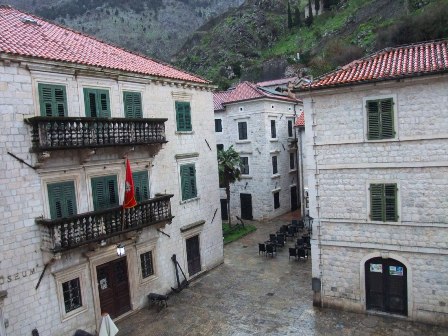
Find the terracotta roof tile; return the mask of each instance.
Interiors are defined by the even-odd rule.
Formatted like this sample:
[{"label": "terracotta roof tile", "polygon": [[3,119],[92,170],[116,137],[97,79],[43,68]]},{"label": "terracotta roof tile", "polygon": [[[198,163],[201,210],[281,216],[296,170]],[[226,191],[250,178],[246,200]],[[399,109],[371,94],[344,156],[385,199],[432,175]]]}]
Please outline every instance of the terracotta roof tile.
[{"label": "terracotta roof tile", "polygon": [[443,72],[448,72],[448,40],[433,41],[394,48],[387,48],[365,58],[350,63],[340,69],[319,78],[308,85],[302,85],[298,90],[318,89],[336,86],[356,84],[384,80],[391,80],[403,77],[415,76]]},{"label": "terracotta roof tile", "polygon": [[58,61],[74,63],[153,76],[200,83],[210,83],[197,76],[185,72],[168,65],[163,64],[152,59],[106,43],[76,31],[46,21],[33,15],[22,12],[8,6],[0,6],[0,25],[1,29],[0,40],[0,53]]},{"label": "terracotta roof tile", "polygon": [[304,127],[305,125],[305,123],[304,112],[302,111],[299,117],[296,118],[295,125],[297,127]]},{"label": "terracotta roof tile", "polygon": [[230,90],[226,91],[215,92],[213,96],[214,102],[215,110],[222,110],[224,105],[228,103],[232,103],[242,101],[264,98],[268,98],[292,102],[293,103],[299,102],[300,100],[292,98],[284,94],[278,93],[273,93],[254,84],[249,82],[242,82],[234,88]]}]

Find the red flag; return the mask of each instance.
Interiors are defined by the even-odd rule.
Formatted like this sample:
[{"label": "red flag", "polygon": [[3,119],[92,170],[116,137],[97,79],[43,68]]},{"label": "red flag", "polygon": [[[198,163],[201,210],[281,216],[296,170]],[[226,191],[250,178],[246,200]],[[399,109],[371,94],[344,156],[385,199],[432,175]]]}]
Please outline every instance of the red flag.
[{"label": "red flag", "polygon": [[135,197],[134,185],[130,164],[128,159],[126,159],[126,170],[125,191],[125,195],[124,199],[123,208],[127,209],[128,208],[132,208],[136,206],[137,204]]}]

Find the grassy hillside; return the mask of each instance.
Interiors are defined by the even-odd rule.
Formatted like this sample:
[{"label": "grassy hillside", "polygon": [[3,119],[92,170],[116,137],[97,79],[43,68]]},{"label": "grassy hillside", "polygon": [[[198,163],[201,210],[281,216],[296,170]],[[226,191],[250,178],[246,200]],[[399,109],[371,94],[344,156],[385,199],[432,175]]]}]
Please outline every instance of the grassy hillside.
[{"label": "grassy hillside", "polygon": [[201,34],[188,41],[180,53],[177,65],[213,80],[223,88],[238,80],[263,80],[301,73],[306,73],[317,76],[381,48],[426,40],[448,37],[448,26],[445,21],[448,14],[448,0],[346,0],[334,1],[338,5],[316,17],[305,25],[304,6],[308,1],[289,1],[292,9],[298,7],[302,15],[300,20],[303,25],[288,28],[287,2],[263,0],[265,1],[249,1],[237,11],[231,12],[205,27],[201,28]]},{"label": "grassy hillside", "polygon": [[17,8],[22,9],[107,41],[144,54],[163,60],[169,60],[173,54],[177,52],[187,38],[199,27],[211,19],[234,7],[241,5],[245,0],[52,0],[0,0],[0,3],[7,3]]}]

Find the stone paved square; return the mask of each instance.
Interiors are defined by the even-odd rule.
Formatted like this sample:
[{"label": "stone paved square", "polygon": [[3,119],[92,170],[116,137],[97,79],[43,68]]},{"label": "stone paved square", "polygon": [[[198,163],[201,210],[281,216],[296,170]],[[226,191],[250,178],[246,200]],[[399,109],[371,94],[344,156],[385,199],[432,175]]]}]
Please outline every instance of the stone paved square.
[{"label": "stone paved square", "polygon": [[[268,222],[252,222],[258,229],[240,240],[225,246],[225,263],[191,283],[189,287],[178,294],[171,294],[167,307],[160,310],[156,308],[144,309],[133,315],[118,322],[119,335],[138,336],[156,336],[239,335],[301,335],[305,336],[330,335],[411,336],[448,335],[448,329],[381,316],[352,313],[329,309],[320,309],[312,306],[311,276],[311,260],[304,261],[288,260],[288,246],[279,251],[275,258],[267,257],[258,254],[258,243],[267,240],[269,233],[274,233],[282,225],[287,223],[288,215]],[[293,241],[288,239],[287,245],[294,245]]]}]

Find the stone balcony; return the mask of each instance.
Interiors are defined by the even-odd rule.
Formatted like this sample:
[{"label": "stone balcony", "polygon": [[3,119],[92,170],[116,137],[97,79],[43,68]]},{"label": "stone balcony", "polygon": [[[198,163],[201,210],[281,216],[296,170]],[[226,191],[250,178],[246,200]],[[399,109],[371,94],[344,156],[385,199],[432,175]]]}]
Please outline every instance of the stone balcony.
[{"label": "stone balcony", "polygon": [[133,146],[140,145],[161,144],[166,143],[165,128],[165,123],[168,119],[156,118],[114,118],[60,117],[33,117],[25,120],[32,128],[32,152],[46,152],[56,150],[109,147],[114,146]]},{"label": "stone balcony", "polygon": [[121,206],[98,211],[88,212],[65,218],[60,218],[52,220],[40,218],[36,219],[37,224],[42,225],[43,231],[43,248],[55,253],[65,251],[89,244],[102,241],[131,231],[135,231],[150,226],[155,226],[160,227],[172,220],[171,207],[170,200],[173,195],[162,195],[151,199],[140,202],[136,207],[129,209],[125,209]]}]

